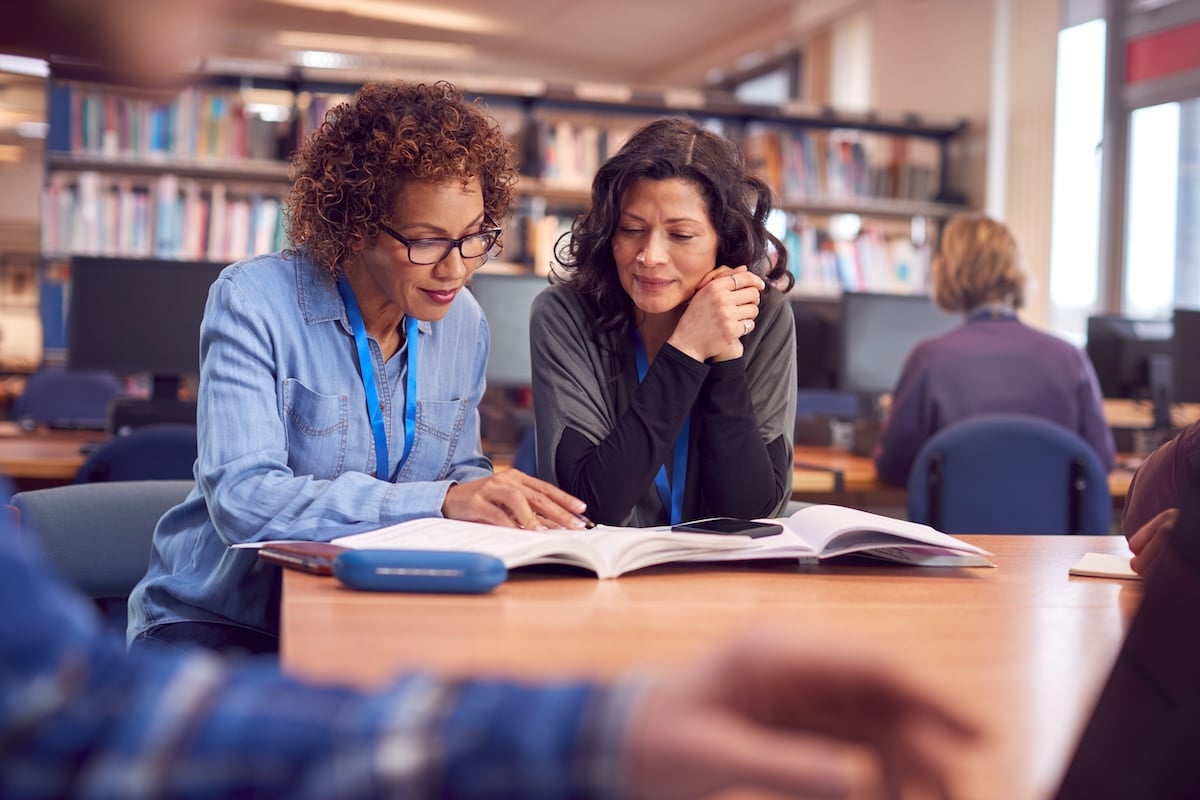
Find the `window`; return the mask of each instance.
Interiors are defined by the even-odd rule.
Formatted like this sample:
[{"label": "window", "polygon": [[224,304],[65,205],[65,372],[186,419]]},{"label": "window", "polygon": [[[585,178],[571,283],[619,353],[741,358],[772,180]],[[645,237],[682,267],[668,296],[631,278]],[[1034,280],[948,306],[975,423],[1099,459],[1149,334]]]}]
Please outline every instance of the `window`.
[{"label": "window", "polygon": [[1169,317],[1174,306],[1200,308],[1200,142],[1200,97],[1182,102],[1172,102],[1135,109],[1131,116],[1129,178],[1123,308],[1127,315],[1138,317]]},{"label": "window", "polygon": [[1104,19],[1097,19],[1060,30],[1058,44],[1053,172],[1051,240],[1049,273],[1050,303],[1049,323],[1053,330],[1077,342],[1082,342],[1088,316],[1096,310],[1099,302],[1100,145],[1103,133],[1105,51],[1106,26]]}]

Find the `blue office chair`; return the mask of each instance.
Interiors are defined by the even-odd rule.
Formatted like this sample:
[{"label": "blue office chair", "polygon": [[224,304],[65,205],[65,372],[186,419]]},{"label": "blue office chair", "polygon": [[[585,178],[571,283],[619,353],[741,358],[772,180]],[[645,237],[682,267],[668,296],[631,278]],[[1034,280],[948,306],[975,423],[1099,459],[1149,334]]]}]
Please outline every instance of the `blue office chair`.
[{"label": "blue office chair", "polygon": [[535,427],[531,424],[521,436],[513,457],[512,467],[532,476],[537,476]]},{"label": "blue office chair", "polygon": [[164,423],[143,426],[103,443],[91,453],[76,473],[74,484],[108,481],[179,480],[193,480],[193,470],[198,451],[196,425]]},{"label": "blue office chair", "polygon": [[100,484],[71,485],[19,492],[12,497],[11,506],[19,518],[21,536],[37,536],[52,562],[67,580],[96,601],[109,628],[125,631],[127,597],[148,567],[154,529],[163,513],[186,499],[194,484],[188,481],[143,481]]},{"label": "blue office chair", "polygon": [[1084,439],[1064,427],[1041,418],[1016,414],[989,414],[968,419],[940,431],[927,442],[916,458],[907,486],[908,517],[951,534],[996,533],[1062,534],[1073,533],[1100,535],[1111,533],[1112,509],[1107,474],[1098,457]]},{"label": "blue office chair", "polygon": [[48,366],[40,369],[28,378],[23,392],[13,403],[13,416],[23,427],[32,428],[44,425],[51,427],[105,429],[107,422],[108,407],[112,400],[125,394],[123,383],[114,374],[98,371],[77,371],[58,366]]}]

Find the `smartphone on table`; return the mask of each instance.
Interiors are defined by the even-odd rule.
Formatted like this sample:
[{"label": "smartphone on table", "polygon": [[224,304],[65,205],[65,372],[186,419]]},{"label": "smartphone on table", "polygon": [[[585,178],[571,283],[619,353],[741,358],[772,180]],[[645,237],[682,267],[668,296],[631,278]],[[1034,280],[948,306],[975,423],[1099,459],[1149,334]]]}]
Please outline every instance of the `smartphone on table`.
[{"label": "smartphone on table", "polygon": [[779,534],[783,529],[781,524],[729,517],[715,517],[683,523],[673,526],[671,530],[677,532],[714,534],[723,535],[741,535],[757,538]]}]

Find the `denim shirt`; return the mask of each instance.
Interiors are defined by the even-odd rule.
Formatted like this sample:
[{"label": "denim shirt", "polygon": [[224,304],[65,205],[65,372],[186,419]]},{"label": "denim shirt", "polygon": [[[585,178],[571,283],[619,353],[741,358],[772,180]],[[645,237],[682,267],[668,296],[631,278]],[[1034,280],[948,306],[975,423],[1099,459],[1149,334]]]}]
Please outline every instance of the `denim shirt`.
[{"label": "denim shirt", "polygon": [[148,573],[130,596],[129,640],[155,624],[180,621],[226,622],[274,634],[278,632],[279,568],[258,563],[255,550],[229,550],[232,544],[275,539],[327,540],[343,535],[419,517],[438,516],[450,485],[489,476],[493,468],[481,451],[478,408],[484,389],[490,332],[471,293],[461,292],[442,321],[419,323],[415,443],[402,469],[407,343],[384,364],[377,341],[369,340],[388,441],[388,480],[375,478],[375,446],[352,333],[336,284],[308,256],[289,257],[276,252],[227,266],[210,290],[201,329],[196,487],[186,501],[164,515],[156,529]]},{"label": "denim shirt", "polygon": [[265,661],[232,661],[201,653],[125,653],[123,643],[103,629],[93,607],[50,572],[34,531],[17,531],[6,515],[0,515],[0,784],[0,798],[33,798],[217,800],[238,797],[298,800],[404,797],[581,798],[626,796],[620,753],[632,706],[646,689],[633,675],[609,688],[583,681],[525,685],[486,679],[448,681],[413,672],[368,695],[338,686],[310,686],[282,676]]}]

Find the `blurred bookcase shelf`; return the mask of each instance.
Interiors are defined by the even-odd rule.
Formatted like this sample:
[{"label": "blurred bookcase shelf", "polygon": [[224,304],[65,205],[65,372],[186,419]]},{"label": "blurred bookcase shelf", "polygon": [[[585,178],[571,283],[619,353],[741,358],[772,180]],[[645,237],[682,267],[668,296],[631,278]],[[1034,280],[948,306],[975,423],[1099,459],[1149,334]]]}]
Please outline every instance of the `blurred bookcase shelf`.
[{"label": "blurred bookcase shelf", "polygon": [[[450,76],[466,95],[480,98],[521,154],[520,204],[505,228],[503,261],[539,273],[548,270],[554,245],[589,202],[592,174],[641,125],[660,116],[685,115],[742,143],[749,162],[774,190],[781,214],[771,222],[792,250],[798,290],[823,294],[839,288],[923,291],[930,247],[941,221],[964,209],[950,183],[951,144],[967,127],[967,121],[875,112],[846,113],[796,102],[774,105],[744,103],[723,91],[510,79],[485,76]],[[335,104],[350,97],[363,82],[406,77],[391,73],[287,67],[276,63],[212,60],[187,84],[168,89],[132,89],[84,69],[52,70],[47,83],[49,116],[42,236],[43,255],[95,254],[230,261],[284,245],[282,204],[289,184],[287,158]],[[863,253],[864,264],[843,264],[851,253]],[[855,217],[858,227],[848,232],[841,217]]]},{"label": "blurred bookcase shelf", "polygon": [[923,217],[935,220],[946,219],[965,210],[964,205],[913,200],[865,197],[857,197],[840,200],[817,198],[809,200],[786,200],[780,203],[781,209],[790,213],[819,215],[852,214],[874,218],[910,219],[916,217]]},{"label": "blurred bookcase shelf", "polygon": [[85,153],[51,152],[46,157],[46,166],[48,171],[90,171],[152,176],[168,172],[183,177],[217,180],[231,180],[286,185],[289,181],[288,164],[282,161],[261,159],[221,159],[174,157],[165,158],[125,155],[104,156]]}]

